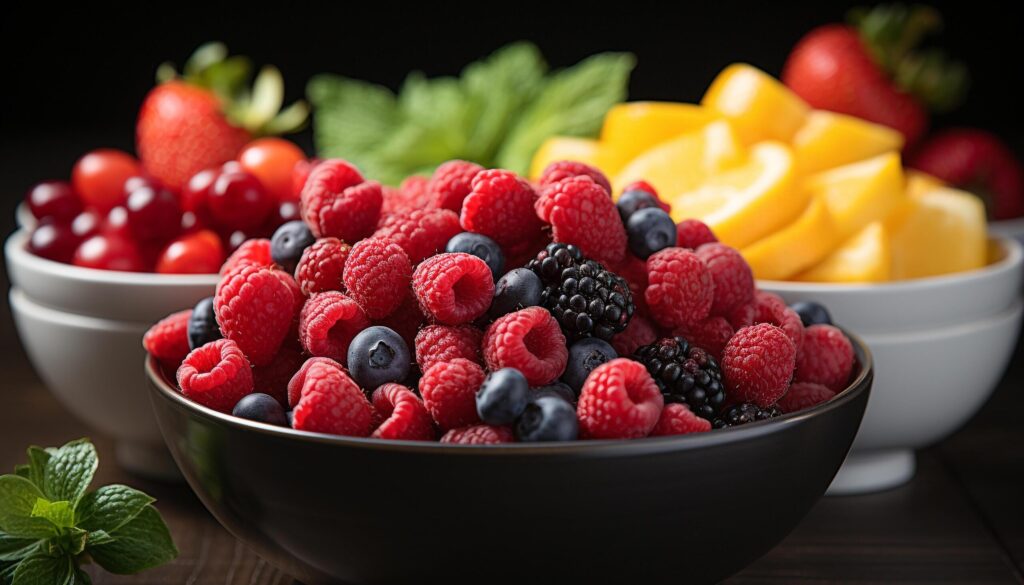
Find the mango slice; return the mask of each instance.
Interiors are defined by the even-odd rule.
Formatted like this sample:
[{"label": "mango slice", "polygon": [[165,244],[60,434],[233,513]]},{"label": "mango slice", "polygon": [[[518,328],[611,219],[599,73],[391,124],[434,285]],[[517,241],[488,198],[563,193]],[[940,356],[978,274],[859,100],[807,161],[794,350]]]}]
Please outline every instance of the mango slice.
[{"label": "mango slice", "polygon": [[[705,108],[692,104],[668,102],[641,101],[624,103],[615,106],[606,114],[601,132],[600,142],[609,150],[615,152],[615,158],[629,161],[641,153],[671,138],[699,129],[715,119],[716,115]],[[615,174],[622,168],[607,169],[608,173]]]},{"label": "mango slice", "polygon": [[827,205],[841,241],[851,237],[872,222],[884,219],[905,200],[904,179],[899,155],[893,151],[867,160],[839,167],[808,177],[804,182],[804,187],[811,195],[822,199]]},{"label": "mango slice", "polygon": [[757,279],[782,280],[787,279],[818,263],[832,251],[840,241],[829,212],[828,206],[822,198],[813,198],[803,213],[791,224],[752,245],[741,250],[741,254],[745,257]]},{"label": "mango slice", "polygon": [[530,176],[533,180],[539,179],[545,168],[553,162],[568,160],[582,162],[603,169],[607,166],[606,153],[601,144],[596,140],[574,137],[555,136],[547,139],[535,153],[531,162]]},{"label": "mango slice", "polygon": [[912,169],[905,169],[906,185],[906,196],[911,198],[942,187],[946,184],[940,179],[924,172]]},{"label": "mango slice", "polygon": [[792,140],[792,145],[797,164],[798,172],[803,175],[814,173],[866,159],[891,151],[901,151],[903,144],[903,137],[899,132],[885,126],[865,121],[855,117],[821,110],[814,110],[808,114],[804,123],[796,132]]},{"label": "mango slice", "polygon": [[889,236],[882,221],[877,221],[870,224],[853,237],[845,242],[822,261],[810,269],[796,276],[793,280],[812,282],[853,283],[883,282],[889,280],[891,275],[892,253]]},{"label": "mango slice", "polygon": [[773,77],[756,68],[746,64],[733,64],[722,71],[714,80],[701,101],[702,105],[721,114],[733,122],[743,143],[749,145],[765,140],[790,141],[796,132],[804,123],[810,107],[798,96]]},{"label": "mango slice", "polygon": [[893,279],[906,279],[933,276],[981,268],[987,263],[986,215],[983,202],[972,194],[951,188],[939,188],[909,197],[907,202],[887,223],[892,235]]}]

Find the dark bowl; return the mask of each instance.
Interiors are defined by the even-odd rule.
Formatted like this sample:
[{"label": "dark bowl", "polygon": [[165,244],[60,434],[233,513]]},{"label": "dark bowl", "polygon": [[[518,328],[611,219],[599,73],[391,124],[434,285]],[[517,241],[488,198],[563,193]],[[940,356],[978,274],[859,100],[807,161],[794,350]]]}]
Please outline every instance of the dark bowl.
[{"label": "dark bowl", "polygon": [[267,560],[308,585],[324,583],[379,584],[406,583],[488,584],[503,583],[714,583],[750,564],[783,540],[825,491],[844,459],[858,429],[869,395],[872,377],[871,355],[859,339],[852,338],[859,358],[852,384],[833,400],[804,411],[745,426],[702,434],[634,440],[488,446],[466,446],[330,436],[254,423],[218,413],[183,398],[151,358],[146,365],[152,388],[151,397],[162,433],[188,483],[221,524]]}]

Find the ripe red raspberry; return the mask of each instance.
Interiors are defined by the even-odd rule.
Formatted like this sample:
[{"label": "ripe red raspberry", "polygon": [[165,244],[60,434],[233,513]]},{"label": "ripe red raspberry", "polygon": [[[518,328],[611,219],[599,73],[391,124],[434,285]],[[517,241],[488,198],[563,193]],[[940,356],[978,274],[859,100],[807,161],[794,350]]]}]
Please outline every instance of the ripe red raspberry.
[{"label": "ripe red raspberry", "polygon": [[629,322],[624,330],[613,337],[611,343],[618,355],[623,356],[630,356],[641,346],[650,344],[657,340],[659,336],[654,327],[647,319],[639,315],[634,315]]},{"label": "ripe red raspberry", "polygon": [[[754,318],[757,311],[754,302],[738,306],[731,311],[725,317],[736,331],[754,324]],[[757,293],[755,291],[755,299]]]},{"label": "ripe red raspberry", "polygon": [[414,343],[416,360],[421,371],[425,372],[436,363],[450,361],[456,358],[463,358],[482,365],[481,348],[483,332],[479,329],[470,325],[455,326],[439,325],[431,325],[422,329],[416,334]]},{"label": "ripe red raspberry", "polygon": [[514,442],[514,435],[509,427],[485,425],[478,425],[453,429],[445,433],[440,440],[441,443],[472,445],[501,444]]},{"label": "ripe red raspberry", "polygon": [[376,232],[371,237],[387,239],[399,245],[405,252],[413,265],[444,250],[448,240],[462,231],[457,213],[446,209],[420,209],[409,212],[383,217]]},{"label": "ripe red raspberry", "polygon": [[293,411],[293,427],[299,430],[340,435],[365,437],[369,435],[372,429],[374,418],[374,410],[363,392],[347,373],[334,365],[314,362],[304,373],[299,399]]},{"label": "ripe red raspberry", "polygon": [[323,357],[312,357],[307,359],[293,375],[287,385],[287,407],[294,408],[298,403],[301,398],[302,389],[305,383],[306,377],[309,371],[314,365],[318,364],[343,370],[342,365],[331,359]]},{"label": "ripe red raspberry", "polygon": [[795,380],[799,382],[811,382],[823,385],[835,392],[839,392],[846,386],[853,367],[854,355],[852,344],[842,331],[832,325],[812,325],[804,331],[803,344],[797,353],[797,366]]},{"label": "ripe red raspberry", "polygon": [[302,354],[298,350],[288,347],[282,347],[272,361],[266,365],[253,368],[253,374],[255,391],[269,395],[277,399],[283,406],[288,407],[287,391],[289,382],[303,364]]},{"label": "ripe red raspberry", "polygon": [[725,318],[717,316],[710,316],[697,323],[680,326],[673,331],[673,336],[681,336],[687,339],[690,343],[705,350],[717,360],[721,361],[723,349],[734,334],[734,329]]},{"label": "ripe red raspberry", "polygon": [[752,324],[769,323],[781,328],[793,342],[798,351],[802,345],[804,330],[802,322],[798,314],[786,305],[782,298],[775,294],[762,291],[755,291],[753,306],[754,310]]},{"label": "ripe red raspberry", "polygon": [[643,365],[638,362],[623,358],[617,358],[599,366],[591,372],[582,388],[577,407],[581,437],[595,439],[636,438],[648,436],[659,420],[664,403],[662,394],[656,383]]},{"label": "ripe red raspberry", "polygon": [[145,334],[143,338],[143,345],[147,352],[161,362],[172,369],[178,366],[190,351],[187,332],[188,324],[191,314],[191,308],[169,315],[152,326]]},{"label": "ripe red raspberry", "polygon": [[703,261],[694,252],[676,247],[671,247],[657,252],[648,259],[647,265],[649,285],[644,295],[651,313],[663,327],[676,327],[690,323],[698,323],[710,314],[714,296],[714,283],[710,273]]},{"label": "ripe red raspberry", "polygon": [[347,363],[347,350],[354,336],[371,324],[363,310],[355,301],[339,292],[330,291],[316,294],[309,298],[301,310],[299,322],[299,337],[303,348],[311,355],[331,358],[343,364]]},{"label": "ripe red raspberry", "polygon": [[546,248],[547,245],[551,243],[550,233],[545,231],[539,231],[532,240],[521,242],[515,245],[501,247],[505,258],[505,264],[506,270],[516,267],[522,267],[529,263],[529,261],[537,257],[538,253]]},{"label": "ripe red raspberry", "polygon": [[349,245],[336,238],[321,238],[304,250],[296,269],[296,280],[303,294],[307,296],[320,292],[345,290],[342,279],[344,266],[351,249]]},{"label": "ripe red raspberry", "polygon": [[529,184],[510,171],[496,169],[480,171],[472,180],[472,191],[464,198],[460,221],[463,230],[482,234],[491,238],[504,248],[521,243],[535,240],[542,226],[534,211],[535,191]]},{"label": "ripe red raspberry", "polygon": [[790,387],[786,394],[778,401],[778,407],[785,413],[797,412],[827,401],[834,397],[836,393],[827,387],[813,382],[795,382]]},{"label": "ripe red raspberry", "polygon": [[410,389],[400,384],[388,383],[377,388],[372,394],[372,403],[377,414],[383,421],[370,436],[375,438],[399,440],[432,441],[436,439],[436,433],[432,419],[419,397]]},{"label": "ripe red raspberry", "polygon": [[368,317],[372,319],[383,318],[395,311],[410,293],[409,289],[412,276],[412,266],[407,255],[399,245],[389,240],[377,238],[370,238],[359,242],[352,247],[346,260],[343,271],[343,281],[348,293],[363,309]]},{"label": "ripe red raspberry", "polygon": [[296,297],[292,288],[283,277],[288,275],[276,269],[247,264],[243,264],[226,274],[217,285],[214,303],[216,318],[224,337],[235,341],[253,365],[260,366],[271,362],[291,329],[295,315]]},{"label": "ripe red raspberry", "polygon": [[651,432],[651,436],[678,435],[711,431],[711,424],[708,420],[694,414],[685,403],[671,403],[664,406],[657,423]]},{"label": "ripe red raspberry", "polygon": [[301,200],[301,215],[316,237],[336,237],[345,241],[354,242],[369,236],[376,227],[382,204],[382,194],[380,185],[372,181],[365,181],[357,169],[347,162],[339,159],[321,161],[311,172],[302,191]]},{"label": "ripe red raspberry", "polygon": [[419,209],[426,209],[432,207],[427,187],[428,178],[418,175],[414,175],[406,178],[397,189],[390,187],[382,187],[383,202],[381,212],[382,216],[407,212]]},{"label": "ripe red raspberry", "polygon": [[461,212],[463,201],[472,189],[472,181],[476,174],[485,169],[479,165],[471,162],[459,160],[451,160],[440,165],[434,172],[426,187],[433,207],[450,210],[456,213]]},{"label": "ripe red raspberry", "polygon": [[738,306],[750,303],[754,299],[755,285],[752,270],[739,252],[732,248],[719,243],[710,243],[699,246],[694,253],[707,265],[714,287],[714,298],[711,310],[712,315],[726,315]]},{"label": "ripe red raspberry", "polygon": [[449,362],[437,363],[425,372],[419,382],[419,390],[427,410],[438,425],[444,431],[468,425],[478,424],[480,420],[476,408],[476,393],[485,378],[484,370],[475,363],[465,359],[457,358]]},{"label": "ripe red raspberry", "polygon": [[249,362],[237,344],[229,339],[221,339],[206,344],[194,350],[187,355],[177,371],[177,382],[184,396],[204,406],[229,414],[239,400],[253,391],[254,386],[252,370]]},{"label": "ripe red raspberry", "polygon": [[544,187],[565,179],[574,177],[583,176],[589,177],[595,183],[604,189],[605,195],[610,195],[612,191],[610,183],[605,175],[598,169],[590,165],[581,162],[564,160],[550,163],[543,172],[539,180],[539,184]]},{"label": "ripe red raspberry", "polygon": [[787,335],[779,328],[771,324],[763,323],[739,330],[728,343],[723,351],[721,366],[729,400],[733,403],[752,402],[762,407],[771,406],[785,394],[792,380],[796,358],[796,348]]},{"label": "ripe red raspberry", "polygon": [[568,359],[566,341],[558,323],[548,311],[540,307],[530,307],[502,316],[490,325],[484,334],[483,345],[483,356],[488,369],[492,371],[507,367],[518,369],[524,375],[531,386],[542,386],[555,380],[564,372]]},{"label": "ripe red raspberry", "polygon": [[667,213],[671,214],[671,205],[661,199],[654,187],[647,182],[642,180],[638,180],[626,185],[621,192],[623,193],[634,190],[644,191],[654,196],[657,202],[659,207]]},{"label": "ripe red raspberry", "polygon": [[577,245],[585,256],[607,265],[615,265],[622,260],[626,252],[627,241],[626,232],[617,209],[605,190],[588,176],[575,176],[545,186],[535,204],[537,216],[552,227],[553,241]]},{"label": "ripe red raspberry", "polygon": [[705,244],[718,242],[717,238],[709,227],[698,219],[685,219],[677,224],[677,246],[682,248],[695,249]]},{"label": "ripe red raspberry", "polygon": [[463,253],[446,253],[434,256],[421,262],[413,275],[413,290],[424,313],[438,323],[454,325],[470,322],[483,315],[490,306],[494,292],[494,277],[486,263],[478,257]]},{"label": "ripe red raspberry", "polygon": [[627,252],[620,263],[611,268],[612,271],[625,279],[629,286],[636,309],[637,313],[647,315],[648,311],[644,295],[648,285],[647,265],[646,261],[640,259],[628,252]]},{"label": "ripe red raspberry", "polygon": [[427,321],[414,295],[408,295],[399,308],[385,318],[373,321],[373,325],[383,325],[397,332],[406,342],[408,347],[414,347],[414,339],[421,326]]},{"label": "ripe red raspberry", "polygon": [[219,271],[220,275],[225,275],[234,268],[244,263],[248,263],[260,266],[269,267],[274,264],[271,255],[270,240],[265,238],[257,238],[245,241],[228,257],[222,265]]}]

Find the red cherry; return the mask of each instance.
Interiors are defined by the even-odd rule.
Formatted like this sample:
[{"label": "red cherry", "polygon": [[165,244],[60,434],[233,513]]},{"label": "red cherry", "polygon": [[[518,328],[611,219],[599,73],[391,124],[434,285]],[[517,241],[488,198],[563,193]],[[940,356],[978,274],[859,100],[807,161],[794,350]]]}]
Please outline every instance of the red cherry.
[{"label": "red cherry", "polygon": [[130,192],[126,204],[128,225],[134,237],[139,240],[152,241],[166,241],[181,231],[182,214],[177,197],[167,190],[147,184],[142,184]]},{"label": "red cherry", "polygon": [[219,175],[219,169],[206,169],[195,174],[182,189],[181,198],[181,206],[183,211],[192,213],[202,222],[208,225],[213,223],[208,204],[208,194],[214,182]]},{"label": "red cherry", "polygon": [[223,228],[230,230],[246,230],[260,226],[270,212],[273,205],[273,200],[254,175],[241,170],[228,170],[221,172],[208,193],[208,204],[216,223]]},{"label": "red cherry", "polygon": [[103,224],[103,217],[94,210],[86,210],[76,216],[71,223],[71,230],[81,241],[100,232]]},{"label": "red cherry", "polygon": [[238,156],[238,162],[247,171],[255,176],[277,202],[297,201],[298,197],[293,188],[293,171],[297,163],[305,160],[305,155],[299,147],[285,139],[272,137],[258,139],[245,146]]},{"label": "red cherry", "polygon": [[220,240],[216,233],[210,230],[201,230],[178,237],[166,247],[156,262],[156,272],[160,273],[193,274],[202,274],[217,273],[224,259],[224,250]]},{"label": "red cherry", "polygon": [[85,204],[94,206],[102,212],[106,212],[122,202],[124,198],[124,186],[128,179],[141,174],[141,166],[135,158],[125,152],[113,149],[99,149],[88,153],[76,162],[72,172],[72,182],[74,189]]},{"label": "red cherry", "polygon": [[45,221],[35,227],[30,237],[28,248],[30,252],[40,257],[59,262],[66,263],[70,262],[80,241],[67,224],[50,221]]},{"label": "red cherry", "polygon": [[144,264],[139,250],[135,243],[123,236],[113,233],[103,233],[89,238],[80,244],[74,254],[74,264],[81,267],[117,271],[140,272],[144,270]]},{"label": "red cherry", "polygon": [[132,234],[128,224],[128,212],[126,208],[122,206],[117,206],[110,210],[107,214],[101,227],[101,232],[105,234],[116,235],[123,238],[132,239]]},{"label": "red cherry", "polygon": [[77,197],[69,184],[63,181],[45,181],[37,184],[29,191],[25,198],[31,212],[36,219],[52,218],[58,221],[65,222],[72,220],[76,215],[82,211],[82,201]]}]

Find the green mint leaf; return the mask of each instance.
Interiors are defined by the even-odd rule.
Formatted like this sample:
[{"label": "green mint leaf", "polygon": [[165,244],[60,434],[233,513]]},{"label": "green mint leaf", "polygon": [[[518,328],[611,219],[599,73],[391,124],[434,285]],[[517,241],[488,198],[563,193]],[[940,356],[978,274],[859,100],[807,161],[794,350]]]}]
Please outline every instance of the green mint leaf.
[{"label": "green mint leaf", "polygon": [[14,471],[14,475],[22,477],[31,481],[31,473],[30,469],[28,465],[16,465]]},{"label": "green mint leaf", "polygon": [[0,562],[5,562],[18,561],[30,555],[39,549],[41,540],[34,538],[24,538],[14,537],[0,531]]},{"label": "green mint leaf", "polygon": [[92,585],[91,577],[81,569],[76,569],[76,580],[73,585]]},{"label": "green mint leaf", "polygon": [[74,526],[75,522],[75,512],[68,501],[50,502],[42,498],[38,498],[31,512],[31,516],[37,518],[42,518],[50,522],[59,528],[68,528]]},{"label": "green mint leaf", "polygon": [[132,574],[161,565],[174,559],[178,553],[166,525],[157,510],[152,505],[148,505],[132,520],[111,534],[116,540],[102,545],[87,545],[87,551],[94,561],[111,573],[120,574]]},{"label": "green mint leaf", "polygon": [[148,505],[156,500],[141,491],[122,485],[108,485],[86,494],[80,502],[77,509],[77,526],[90,531],[103,530],[113,532],[134,518]]},{"label": "green mint leaf", "polygon": [[12,562],[0,561],[0,585],[10,585],[13,580],[14,571],[17,570],[18,562]]},{"label": "green mint leaf", "polygon": [[104,530],[97,530],[88,533],[86,544],[86,546],[98,546],[112,542],[116,539]]},{"label": "green mint leaf", "polygon": [[51,453],[47,450],[36,446],[32,446],[27,449],[29,473],[28,479],[38,486],[43,486],[44,482],[46,465],[51,457]]},{"label": "green mint leaf", "polygon": [[14,571],[12,585],[69,585],[73,583],[76,572],[72,557],[54,557],[38,555],[23,560]]},{"label": "green mint leaf", "polygon": [[13,537],[26,538],[47,538],[54,535],[57,531],[54,525],[45,519],[32,517],[32,513],[37,501],[44,496],[35,485],[23,477],[15,475],[0,476],[0,530]]},{"label": "green mint leaf", "polygon": [[42,483],[43,492],[53,501],[68,500],[73,508],[76,506],[91,482],[98,466],[98,459],[95,448],[87,439],[80,439],[69,443],[51,453],[50,457],[45,466],[45,476]]}]

